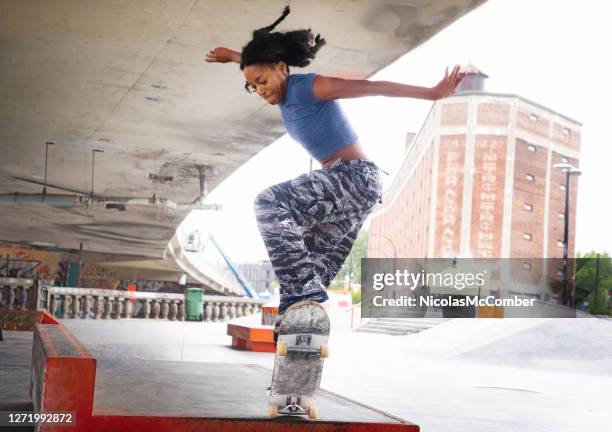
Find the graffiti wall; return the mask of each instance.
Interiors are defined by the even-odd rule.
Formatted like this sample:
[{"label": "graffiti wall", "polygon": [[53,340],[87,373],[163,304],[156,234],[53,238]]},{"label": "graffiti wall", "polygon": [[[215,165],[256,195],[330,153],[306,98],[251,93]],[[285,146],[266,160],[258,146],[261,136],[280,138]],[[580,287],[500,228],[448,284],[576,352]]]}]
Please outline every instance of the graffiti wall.
[{"label": "graffiti wall", "polygon": [[7,277],[19,277],[39,279],[53,281],[57,274],[59,269],[59,264],[62,259],[62,252],[52,252],[26,248],[19,246],[14,246],[8,245],[4,246],[0,245],[0,275]]}]

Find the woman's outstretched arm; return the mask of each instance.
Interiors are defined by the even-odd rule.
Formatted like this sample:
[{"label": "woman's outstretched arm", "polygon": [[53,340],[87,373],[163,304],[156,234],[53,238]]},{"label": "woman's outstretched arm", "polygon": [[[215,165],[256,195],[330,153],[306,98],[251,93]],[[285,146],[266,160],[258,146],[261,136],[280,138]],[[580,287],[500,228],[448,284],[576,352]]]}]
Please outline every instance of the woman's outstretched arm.
[{"label": "woman's outstretched arm", "polygon": [[207,54],[204,61],[212,63],[216,62],[221,63],[225,63],[229,62],[240,63],[241,61],[241,53],[224,47],[218,47],[213,49]]},{"label": "woman's outstretched arm", "polygon": [[450,75],[447,68],[443,79],[433,88],[414,86],[386,81],[355,80],[321,76],[317,76],[313,83],[313,91],[316,98],[329,100],[332,99],[353,98],[370,96],[406,97],[430,100],[435,100],[447,97],[454,93],[458,84],[466,73],[458,71],[460,66],[456,65]]}]

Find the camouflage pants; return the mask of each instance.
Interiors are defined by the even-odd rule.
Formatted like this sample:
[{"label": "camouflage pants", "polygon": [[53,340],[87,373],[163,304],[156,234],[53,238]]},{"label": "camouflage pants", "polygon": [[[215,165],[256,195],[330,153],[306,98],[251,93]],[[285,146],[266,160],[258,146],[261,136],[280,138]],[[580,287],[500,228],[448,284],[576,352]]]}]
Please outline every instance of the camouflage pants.
[{"label": "camouflage pants", "polygon": [[270,187],[259,193],[254,204],[258,225],[271,262],[280,286],[281,302],[280,315],[293,303],[306,299],[321,301],[328,299],[325,291],[346,259],[364,221],[377,203],[381,201],[381,181],[378,169],[373,162],[362,160],[336,160],[328,170],[321,169]]}]

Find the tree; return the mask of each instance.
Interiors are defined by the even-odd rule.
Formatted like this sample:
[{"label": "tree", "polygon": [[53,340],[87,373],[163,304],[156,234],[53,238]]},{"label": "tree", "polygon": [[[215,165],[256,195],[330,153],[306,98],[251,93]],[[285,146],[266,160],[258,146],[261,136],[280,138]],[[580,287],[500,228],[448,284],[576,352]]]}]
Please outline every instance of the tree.
[{"label": "tree", "polygon": [[[598,253],[594,251],[584,254],[578,254],[576,261],[576,276],[575,287],[576,305],[584,301],[588,302],[588,312],[592,314],[611,314],[607,293],[612,289],[612,260],[607,252]],[[599,261],[597,258],[599,254]],[[598,272],[599,277],[596,276]]]},{"label": "tree", "polygon": [[331,286],[336,287],[341,287],[345,278],[352,269],[352,276],[350,279],[352,283],[360,283],[361,279],[361,258],[367,257],[368,239],[368,231],[365,229],[361,229],[346,260],[343,264],[335,278],[332,282]]}]

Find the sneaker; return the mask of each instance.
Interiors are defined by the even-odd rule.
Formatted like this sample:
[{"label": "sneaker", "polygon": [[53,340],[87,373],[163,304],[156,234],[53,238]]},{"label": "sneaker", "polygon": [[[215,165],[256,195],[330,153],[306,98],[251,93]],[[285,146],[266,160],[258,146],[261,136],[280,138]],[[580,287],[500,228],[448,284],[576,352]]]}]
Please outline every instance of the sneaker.
[{"label": "sneaker", "polygon": [[279,306],[279,316],[282,316],[287,309],[293,304],[302,301],[313,301],[321,303],[325,306],[325,302],[329,301],[329,295],[328,297],[326,290],[316,292],[312,293],[301,296],[294,296],[288,299],[281,298]]}]

